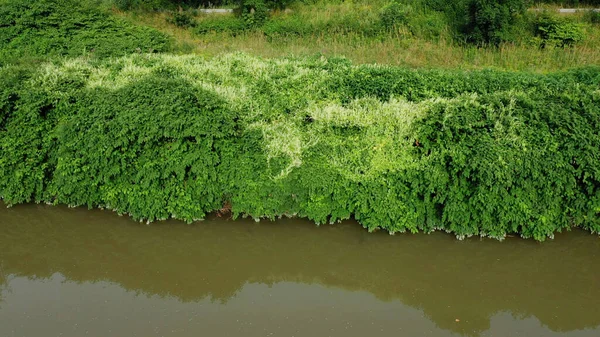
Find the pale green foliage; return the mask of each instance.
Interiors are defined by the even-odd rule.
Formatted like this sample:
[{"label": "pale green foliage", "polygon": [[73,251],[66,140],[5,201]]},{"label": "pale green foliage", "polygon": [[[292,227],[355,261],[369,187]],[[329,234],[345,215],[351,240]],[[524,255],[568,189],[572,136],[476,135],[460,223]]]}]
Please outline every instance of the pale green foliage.
[{"label": "pale green foliage", "polygon": [[310,145],[313,140],[309,139],[303,139],[303,134],[293,123],[288,121],[284,122],[276,122],[268,124],[260,122],[250,125],[250,128],[257,128],[261,130],[264,141],[264,149],[267,156],[267,160],[270,164],[271,159],[279,157],[284,157],[290,162],[275,178],[282,178],[286,176],[296,167],[300,167],[302,163],[302,153]]},{"label": "pale green foliage", "polygon": [[[317,133],[327,137],[327,141],[335,146],[330,154],[330,164],[338,170],[341,175],[353,181],[358,181],[374,178],[385,172],[394,171],[400,167],[407,168],[416,163],[415,158],[411,155],[414,139],[411,139],[411,125],[414,120],[422,117],[431,102],[412,103],[404,100],[393,99],[388,102],[382,102],[374,98],[369,97],[354,100],[345,106],[338,104],[332,104],[310,107],[309,112],[315,122]],[[339,138],[331,128],[357,128],[363,132]]]}]

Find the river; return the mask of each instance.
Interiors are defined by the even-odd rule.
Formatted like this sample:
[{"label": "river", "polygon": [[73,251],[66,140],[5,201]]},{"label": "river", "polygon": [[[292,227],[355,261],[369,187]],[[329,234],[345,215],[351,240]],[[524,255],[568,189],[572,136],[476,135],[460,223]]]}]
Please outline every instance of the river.
[{"label": "river", "polygon": [[558,234],[555,239],[541,243],[511,237],[502,242],[476,238],[459,241],[446,233],[389,235],[383,232],[369,233],[353,221],[318,227],[306,220],[284,219],[273,222],[214,218],[189,225],[174,220],[145,225],[107,211],[39,205],[21,205],[10,208],[0,204],[0,336],[46,337],[51,336],[316,336],[350,337],[387,336],[532,336],[600,336],[600,237],[579,230]]}]

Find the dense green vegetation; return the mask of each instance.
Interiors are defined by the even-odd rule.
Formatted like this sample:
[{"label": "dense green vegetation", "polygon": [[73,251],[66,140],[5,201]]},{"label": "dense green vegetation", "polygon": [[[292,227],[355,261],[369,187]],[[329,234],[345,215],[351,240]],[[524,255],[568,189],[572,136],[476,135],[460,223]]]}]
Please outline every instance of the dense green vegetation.
[{"label": "dense green vegetation", "polygon": [[479,235],[499,237],[511,232],[541,240],[573,225],[600,232],[600,85],[600,69],[594,68],[549,75],[487,71],[476,72],[411,70],[378,66],[353,66],[343,59],[266,60],[242,54],[222,56],[208,61],[194,56],[145,55],[98,61],[80,58],[48,64],[29,75],[9,66],[2,69],[2,124],[0,128],[0,195],[7,203],[46,202],[105,207],[143,219],[153,220],[173,217],[190,221],[204,217],[205,213],[231,206],[234,216],[273,217],[285,215],[306,217],[318,223],[333,222],[353,216],[369,230],[380,228],[391,232],[445,230],[460,236]]},{"label": "dense green vegetation", "polygon": [[[591,67],[544,75],[497,71],[418,70],[372,65],[354,66],[347,59],[318,56],[269,60],[245,54],[229,54],[210,59],[151,53],[171,50],[171,41],[162,33],[110,15],[97,7],[103,1],[77,3],[70,0],[4,0],[0,5],[0,199],[12,204],[33,201],[108,208],[150,221],[172,217],[189,221],[204,217],[207,212],[231,208],[234,216],[269,217],[293,215],[324,223],[353,217],[370,230],[381,228],[390,232],[445,230],[460,236],[477,235],[499,237],[511,232],[541,240],[573,225],[600,232],[600,68]],[[339,36],[358,34],[373,41],[403,25],[424,25],[413,34],[447,18],[394,3],[377,10],[334,16],[322,21],[291,20],[296,15],[307,17],[307,12],[277,14],[259,25],[265,35],[280,42],[290,35],[303,35],[308,23]],[[580,40],[553,15],[540,14],[537,27],[541,49],[555,49],[562,53]],[[213,22],[241,22],[233,16],[223,16]],[[188,23],[199,30],[203,26],[194,19]],[[248,17],[240,27],[247,30]]]},{"label": "dense green vegetation", "polygon": [[92,6],[69,0],[40,1],[32,0],[6,0],[0,3],[0,66],[4,63],[20,63],[29,64],[60,56],[77,56],[85,54],[96,57],[117,56],[127,55],[133,52],[156,52],[167,51],[169,47],[169,41],[165,35],[153,29],[132,25],[122,20],[114,18]]},{"label": "dense green vegetation", "polygon": [[[576,20],[558,17],[547,12],[540,13],[526,11],[534,2],[521,0],[470,0],[450,1],[428,0],[393,0],[365,2],[364,6],[354,6],[354,2],[348,2],[347,6],[352,6],[354,10],[343,15],[327,16],[325,20],[315,20],[303,12],[302,2],[288,2],[256,0],[243,0],[235,2],[238,7],[234,16],[215,15],[196,19],[197,11],[174,11],[171,22],[182,27],[197,27],[197,32],[203,34],[211,31],[238,34],[244,31],[258,29],[268,36],[305,36],[320,33],[336,35],[341,34],[356,33],[371,37],[384,37],[397,30],[404,28],[420,38],[434,39],[446,34],[458,42],[467,42],[478,45],[498,45],[504,42],[525,42],[545,46],[550,42],[561,46],[582,40],[584,32],[583,25]],[[538,27],[552,20],[553,29],[561,33],[550,36]],[[268,9],[281,8],[292,4],[292,13],[270,15]],[[311,1],[321,7],[344,1]],[[166,1],[162,8],[173,8],[175,2]],[[542,41],[536,41],[533,36],[538,36]],[[193,2],[200,6],[206,3]],[[575,34],[579,39],[572,39]]]},{"label": "dense green vegetation", "polygon": [[[176,51],[184,53],[194,53],[210,57],[231,51],[243,51],[256,55],[269,57],[308,56],[318,53],[330,56],[344,56],[356,63],[380,63],[414,67],[457,68],[478,69],[492,67],[505,69],[544,72],[569,69],[586,65],[600,64],[600,26],[597,11],[563,15],[556,12],[557,5],[518,1],[474,0],[449,1],[429,0],[359,0],[349,1],[316,0],[290,2],[284,11],[273,5],[271,11],[265,12],[269,5],[244,10],[236,9],[233,14],[205,14],[192,7],[166,6],[157,11],[140,8],[124,10],[112,9],[113,13],[134,23],[151,26],[173,37]],[[526,4],[543,9],[537,10],[527,9]]]}]

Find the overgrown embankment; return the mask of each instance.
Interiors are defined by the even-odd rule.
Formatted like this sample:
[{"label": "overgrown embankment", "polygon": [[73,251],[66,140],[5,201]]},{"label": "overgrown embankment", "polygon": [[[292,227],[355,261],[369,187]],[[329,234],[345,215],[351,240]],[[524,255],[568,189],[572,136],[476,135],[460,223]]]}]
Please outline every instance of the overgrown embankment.
[{"label": "overgrown embankment", "polygon": [[19,63],[29,66],[35,63],[53,58],[86,55],[97,58],[127,55],[133,53],[163,52],[169,50],[170,42],[165,35],[151,28],[133,25],[123,20],[111,16],[101,11],[89,1],[59,0],[1,0],[0,5],[0,65]]},{"label": "overgrown embankment", "polygon": [[546,75],[492,71],[433,71],[375,66],[354,66],[344,58],[310,58],[267,60],[243,54],[230,54],[207,60],[194,56],[153,55],[145,52],[169,50],[169,41],[163,34],[112,17],[89,4],[65,0],[4,0],[0,5],[0,195],[9,204],[35,201],[110,208],[138,219],[154,220],[173,217],[189,221],[203,217],[208,212],[231,207],[234,216],[270,217],[293,214],[323,223],[354,217],[370,230],[381,228],[391,232],[445,230],[460,236],[487,235],[500,238],[509,232],[542,240],[556,231],[575,226],[600,232],[600,68],[590,68]]},{"label": "overgrown embankment", "polygon": [[509,232],[542,240],[574,225],[596,232],[600,231],[600,69],[592,68],[548,75],[491,71],[429,71],[377,66],[353,66],[347,60],[320,58],[267,60],[242,54],[232,54],[207,60],[198,57],[142,54],[107,60],[72,59],[48,64],[28,73],[15,67],[0,67],[0,197],[11,204],[35,201],[110,208],[138,219],[156,220],[172,217],[191,221],[230,203],[234,216],[273,217],[288,215],[306,217],[318,223],[333,222],[353,216],[369,230],[380,228],[391,232],[445,230],[460,236],[485,235],[500,238]]}]

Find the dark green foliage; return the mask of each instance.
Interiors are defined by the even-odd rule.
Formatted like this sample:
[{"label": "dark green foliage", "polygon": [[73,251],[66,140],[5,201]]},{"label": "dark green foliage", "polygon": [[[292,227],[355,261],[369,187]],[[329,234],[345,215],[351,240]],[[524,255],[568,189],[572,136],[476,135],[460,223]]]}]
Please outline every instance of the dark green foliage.
[{"label": "dark green foliage", "polygon": [[381,22],[383,26],[387,29],[392,29],[399,25],[407,24],[410,16],[412,14],[413,10],[410,5],[402,4],[397,1],[392,1],[386,5],[381,9],[380,16]]},{"label": "dark green foliage", "polygon": [[114,3],[117,8],[123,10],[129,10],[139,5],[139,2],[134,0],[113,0]]},{"label": "dark green foliage", "polygon": [[413,36],[426,39],[433,40],[439,37],[448,25],[448,18],[443,11],[436,10],[428,6],[421,1],[407,1],[393,0],[384,6],[379,13],[379,22],[375,23],[381,26],[387,32],[396,30],[402,26],[409,29]]},{"label": "dark green foliage", "polygon": [[169,19],[169,22],[177,26],[182,28],[195,27],[197,24],[195,19],[190,13],[186,12],[176,12],[172,13],[172,18]]},{"label": "dark green foliage", "polygon": [[222,202],[216,183],[216,169],[220,159],[214,149],[216,140],[234,135],[234,115],[223,107],[223,102],[214,94],[194,88],[184,80],[174,79],[168,68],[159,69],[153,74],[115,90],[85,88],[80,74],[63,74],[52,86],[56,94],[46,92],[47,88],[27,88],[17,94],[22,96],[18,110],[0,139],[3,156],[0,162],[2,177],[11,176],[13,181],[2,180],[1,194],[11,203],[30,201],[57,201],[73,205],[104,206],[128,213],[137,218],[164,219],[172,216],[191,220],[202,218],[207,210],[218,209]]},{"label": "dark green foliage", "polygon": [[510,232],[541,240],[575,225],[598,233],[600,227],[600,68],[587,68],[564,73],[544,75],[490,71],[467,72],[410,70],[390,67],[352,66],[345,59],[264,60],[242,55],[228,55],[209,61],[187,56],[136,56],[107,61],[73,60],[41,67],[34,74],[14,67],[0,69],[0,105],[3,121],[0,130],[0,196],[9,204],[33,201],[107,207],[140,219],[153,220],[174,217],[189,221],[203,217],[204,213],[230,207],[234,216],[269,217],[297,215],[323,224],[353,217],[370,230],[383,229],[391,232],[445,230],[461,236],[480,235],[501,238]]},{"label": "dark green foliage", "polygon": [[298,36],[331,36],[338,35],[359,34],[363,36],[375,37],[387,33],[385,27],[381,25],[377,17],[373,18],[365,17],[363,13],[352,13],[352,15],[335,17],[326,21],[306,22],[302,16],[294,14],[276,17],[270,19],[260,28],[266,36],[273,37]]},{"label": "dark green foliage", "polygon": [[73,110],[76,114],[63,117],[57,133],[59,141],[58,158],[53,183],[48,190],[52,197],[69,204],[103,205],[121,212],[126,212],[137,218],[164,219],[172,216],[189,220],[203,218],[206,210],[217,209],[221,204],[216,173],[219,157],[214,148],[216,139],[233,136],[233,116],[213,94],[191,88],[190,83],[158,74],[129,85],[115,91],[91,90],[82,94]]},{"label": "dark green foliage", "polygon": [[94,9],[86,8],[71,0],[8,0],[0,5],[0,65],[9,62],[32,62],[36,60],[57,56],[76,56],[84,54],[89,54],[97,57],[116,56],[126,55],[133,52],[153,52],[164,51],[168,49],[168,40],[163,34],[149,28],[134,26],[123,21],[111,17]]},{"label": "dark green foliage", "polygon": [[467,21],[463,28],[468,41],[479,44],[498,44],[507,40],[507,36],[510,34],[510,30],[517,20],[517,16],[524,14],[528,7],[530,1],[518,0],[467,0]]},{"label": "dark green foliage", "polygon": [[295,1],[293,0],[265,0],[265,4],[266,4],[268,8],[275,9],[284,9],[293,2]]},{"label": "dark green foliage", "polygon": [[270,38],[294,36],[346,35],[347,34],[357,34],[374,37],[386,33],[386,29],[382,26],[377,17],[375,19],[362,16],[363,13],[353,13],[352,15],[336,17],[326,21],[310,22],[306,22],[305,18],[299,15],[293,13],[291,14],[281,15],[268,18],[261,22],[257,22],[251,17],[246,17],[242,14],[240,17],[228,15],[218,16],[211,16],[204,18],[197,23],[196,32],[200,34],[212,32],[227,32],[234,35],[241,32],[250,30],[261,31]]},{"label": "dark green foliage", "polygon": [[564,8],[571,7],[571,8],[576,7],[600,6],[600,0],[537,0],[533,3],[559,4],[562,5]]},{"label": "dark green foliage", "polygon": [[261,26],[267,19],[269,15],[267,5],[264,0],[240,0],[239,10],[241,18],[247,27],[252,27]]},{"label": "dark green foliage", "polygon": [[584,15],[587,22],[588,22],[595,25],[599,25],[600,23],[600,11],[587,11]]},{"label": "dark green foliage", "polygon": [[582,26],[565,18],[560,17],[546,13],[544,13],[537,18],[536,25],[536,33],[542,40],[542,46],[556,46],[563,47],[575,44],[584,39],[584,34]]},{"label": "dark green foliage", "polygon": [[[279,32],[281,29],[285,30],[288,26],[292,28],[289,32],[286,30],[285,35],[297,35],[298,30],[293,28],[300,28],[296,21],[292,20],[290,22],[287,20],[269,20],[269,9],[284,8],[288,1],[243,0],[236,2],[238,6],[234,12],[235,16],[226,15],[212,16],[207,17],[199,22],[195,23],[197,27],[196,32],[202,34],[212,32],[226,32],[235,35],[241,32],[254,29],[261,29],[268,35],[275,31]],[[308,31],[308,25],[302,24],[303,31]],[[269,26],[264,27],[265,23]]]},{"label": "dark green foliage", "polygon": [[19,88],[28,77],[30,72],[25,67],[12,67],[10,68],[0,68],[0,76],[3,80],[0,89],[0,131],[6,130],[6,125],[11,118],[12,115],[15,108],[15,105],[19,98],[17,92],[19,92]]},{"label": "dark green foliage", "polygon": [[304,22],[301,17],[297,16],[289,16],[291,17],[280,18],[282,17],[273,18],[267,21],[263,27],[261,28],[265,35],[270,37],[279,36],[308,36],[315,33],[318,29],[312,24]]},{"label": "dark green foliage", "polygon": [[[118,9],[125,10],[139,9],[144,10],[175,10],[179,8],[186,9],[193,9],[203,7],[218,7],[235,5],[240,7],[247,3],[249,4],[259,2],[255,0],[246,1],[248,0],[110,0]],[[294,1],[292,0],[263,0],[259,1],[271,9],[283,9]]]},{"label": "dark green foliage", "polygon": [[424,0],[406,1],[394,0],[375,10],[369,7],[355,6],[352,11],[348,11],[338,14],[334,12],[325,19],[315,20],[300,11],[269,16],[258,8],[265,9],[263,0],[241,2],[241,8],[237,13],[243,23],[232,24],[234,20],[227,16],[205,18],[199,22],[199,33],[214,31],[219,32],[223,31],[235,34],[240,31],[239,27],[244,26],[241,30],[252,29],[264,32],[269,38],[293,36],[310,37],[314,36],[357,35],[365,37],[386,38],[399,32],[404,36],[409,32],[415,37],[431,40],[436,40],[448,34],[460,41],[466,41],[477,44],[491,44],[495,45],[505,42],[529,41],[532,37],[533,27],[529,16],[525,13],[528,3],[520,0],[466,0],[454,1]]},{"label": "dark green foliage", "polygon": [[412,16],[409,25],[410,30],[413,35],[417,37],[432,40],[439,38],[448,27],[447,18],[443,13],[434,11],[424,11]]},{"label": "dark green foliage", "polygon": [[227,4],[233,1],[207,0],[111,0],[116,7],[121,10],[130,10],[134,9],[149,10],[165,10],[163,9],[173,10],[179,8],[197,8],[202,6]]},{"label": "dark green foliage", "polygon": [[239,17],[227,15],[222,17],[213,16],[196,23],[195,33],[202,34],[213,32],[225,32],[230,34],[235,35],[242,32],[247,30],[248,28],[244,22]]}]

